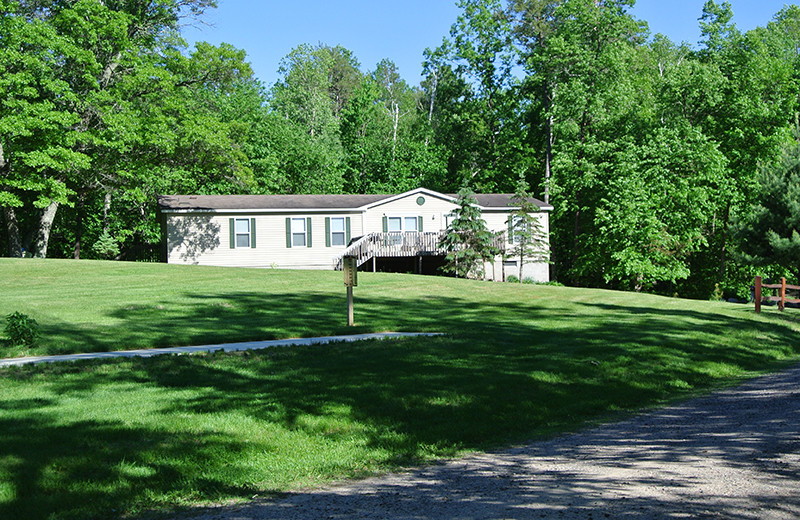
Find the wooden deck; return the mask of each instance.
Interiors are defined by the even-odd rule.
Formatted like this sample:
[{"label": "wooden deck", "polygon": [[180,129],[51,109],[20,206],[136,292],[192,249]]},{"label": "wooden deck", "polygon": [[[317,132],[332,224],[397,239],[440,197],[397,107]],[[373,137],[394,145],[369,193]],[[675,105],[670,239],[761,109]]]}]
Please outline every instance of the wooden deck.
[{"label": "wooden deck", "polygon": [[[411,257],[431,255],[444,255],[445,253],[440,244],[445,235],[445,232],[430,232],[424,233],[410,232],[406,233],[400,232],[390,232],[386,233],[370,233],[354,240],[334,263],[334,270],[342,270],[342,257],[347,256],[355,256],[359,267],[370,259],[384,257]],[[505,250],[505,234],[501,233],[494,238],[494,246],[501,250]]]}]

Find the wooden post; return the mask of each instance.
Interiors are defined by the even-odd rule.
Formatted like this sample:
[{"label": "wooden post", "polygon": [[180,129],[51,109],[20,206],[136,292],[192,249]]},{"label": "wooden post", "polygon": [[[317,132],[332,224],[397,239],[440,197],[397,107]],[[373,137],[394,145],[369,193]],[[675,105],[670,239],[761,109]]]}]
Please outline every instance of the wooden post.
[{"label": "wooden post", "polygon": [[352,327],[354,324],[354,307],[353,286],[346,286],[347,292],[347,325]]},{"label": "wooden post", "polygon": [[785,307],[786,293],[786,281],[785,277],[782,277],[781,280],[780,295],[779,293],[780,298],[779,305],[779,311],[783,311]]},{"label": "wooden post", "polygon": [[761,306],[762,294],[761,296],[762,288],[762,276],[755,276],[755,292],[754,296],[755,302],[755,312],[760,314],[761,310]]},{"label": "wooden post", "polygon": [[347,325],[352,327],[354,324],[354,310],[353,287],[357,285],[357,258],[353,256],[343,256],[343,263],[344,285],[346,286],[347,296]]}]

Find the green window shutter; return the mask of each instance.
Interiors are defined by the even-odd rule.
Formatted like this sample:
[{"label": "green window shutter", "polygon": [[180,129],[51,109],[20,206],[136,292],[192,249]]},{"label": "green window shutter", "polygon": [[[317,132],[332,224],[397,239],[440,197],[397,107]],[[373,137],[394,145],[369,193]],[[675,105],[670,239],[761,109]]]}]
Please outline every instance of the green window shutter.
[{"label": "green window shutter", "polygon": [[513,216],[509,214],[508,221],[508,235],[507,239],[509,243],[513,243]]},{"label": "green window shutter", "polygon": [[325,243],[326,247],[331,247],[330,228],[330,217],[325,217]]},{"label": "green window shutter", "polygon": [[250,236],[251,248],[256,248],[256,219],[251,217],[250,221],[251,225],[250,226]]},{"label": "green window shutter", "polygon": [[287,249],[292,247],[291,225],[291,219],[292,218],[288,217],[285,219],[286,235],[286,245]]},{"label": "green window shutter", "polygon": [[382,225],[383,231],[384,233],[388,232],[388,217],[384,215],[382,221]]},{"label": "green window shutter", "polygon": [[418,232],[422,233],[423,231],[423,218],[422,216],[418,216]]},{"label": "green window shutter", "polygon": [[235,219],[233,218],[229,218],[230,241],[230,247],[231,249],[235,249],[236,242],[235,237]]},{"label": "green window shutter", "polygon": [[307,230],[306,228],[307,234],[307,247],[311,248],[312,246],[312,237],[311,218],[307,216],[306,222],[307,220]]},{"label": "green window shutter", "polygon": [[350,217],[346,217],[345,222],[346,228],[346,232],[345,245],[349,245],[351,238],[351,221]]}]

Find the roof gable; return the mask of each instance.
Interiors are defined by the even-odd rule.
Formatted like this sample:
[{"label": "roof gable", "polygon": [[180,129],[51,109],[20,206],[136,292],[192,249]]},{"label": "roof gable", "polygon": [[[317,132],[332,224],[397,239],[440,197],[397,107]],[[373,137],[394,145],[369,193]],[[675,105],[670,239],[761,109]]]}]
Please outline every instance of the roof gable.
[{"label": "roof gable", "polygon": [[382,199],[366,205],[363,209],[370,209],[399,200],[416,196],[428,196],[450,202],[455,203],[456,201],[452,195],[443,194],[435,191],[424,188],[417,188],[400,194],[387,196],[386,198]]}]

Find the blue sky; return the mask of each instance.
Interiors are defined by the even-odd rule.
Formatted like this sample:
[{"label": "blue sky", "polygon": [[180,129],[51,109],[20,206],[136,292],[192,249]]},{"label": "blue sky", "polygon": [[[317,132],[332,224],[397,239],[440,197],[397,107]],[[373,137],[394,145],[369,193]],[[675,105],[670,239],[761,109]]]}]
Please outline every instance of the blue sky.
[{"label": "blue sky", "polygon": [[[424,49],[437,47],[448,33],[459,13],[454,0],[404,0],[398,1],[376,0],[297,0],[293,2],[270,0],[218,0],[219,7],[209,12],[203,20],[211,25],[197,24],[185,27],[183,33],[190,43],[203,40],[215,44],[226,42],[246,51],[257,77],[269,86],[276,81],[280,60],[301,43],[340,45],[352,51],[365,71],[372,70],[381,59],[388,58],[397,64],[400,73],[412,86],[419,83]],[[647,21],[653,34],[662,32],[675,42],[685,41],[695,45],[699,37],[698,20],[705,0],[638,0],[631,13],[637,18]],[[734,14],[734,22],[743,31],[765,25],[785,4],[781,0],[730,0]]]}]

